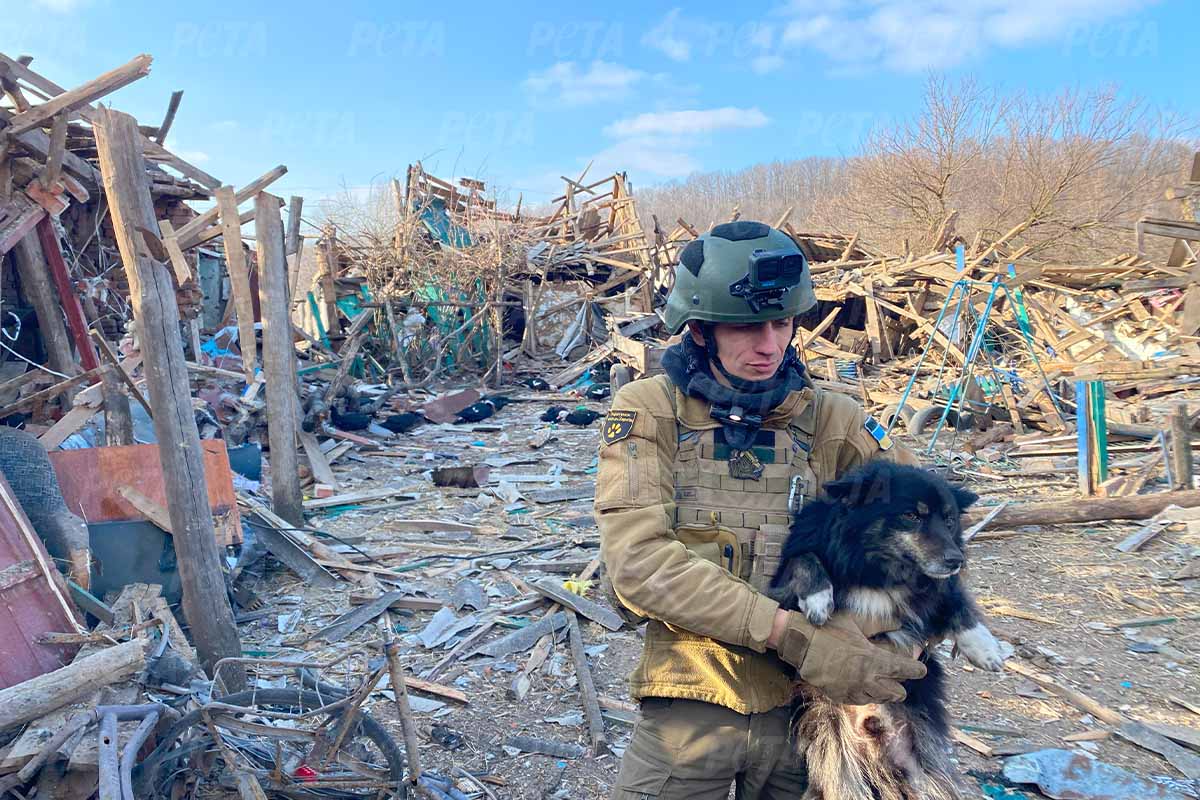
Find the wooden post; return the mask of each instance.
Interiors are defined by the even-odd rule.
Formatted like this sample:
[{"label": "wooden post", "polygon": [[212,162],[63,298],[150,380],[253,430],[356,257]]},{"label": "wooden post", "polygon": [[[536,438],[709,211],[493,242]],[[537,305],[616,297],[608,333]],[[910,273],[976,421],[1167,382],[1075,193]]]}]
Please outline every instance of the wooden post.
[{"label": "wooden post", "polygon": [[288,216],[285,234],[285,254],[287,258],[288,290],[287,303],[290,315],[298,282],[302,256],[303,239],[300,232],[302,218],[303,198],[299,196],[291,196],[289,204]]},{"label": "wooden post", "polygon": [[[147,182],[137,121],[131,116],[106,108],[96,110],[93,127],[112,225],[128,280],[141,345],[147,385],[154,410],[154,422],[182,588],[182,605],[202,662],[210,675],[218,659],[241,656],[241,648],[225,586],[210,508],[200,440],[194,419],[174,286],[168,266],[153,259],[143,238],[158,230]],[[228,688],[235,691],[245,682],[240,671],[226,672]]]},{"label": "wooden post", "polygon": [[134,443],[133,427],[129,397],[124,393],[121,377],[117,374],[120,367],[109,363],[104,368],[101,375],[105,420],[105,436],[107,445],[112,446],[130,445]]},{"label": "wooden post", "polygon": [[244,373],[248,384],[254,384],[257,347],[254,323],[253,305],[250,286],[249,273],[242,241],[240,220],[234,191],[231,186],[221,186],[214,192],[220,210],[219,217],[234,305],[236,310],[239,341]]},{"label": "wooden post", "polygon": [[263,329],[263,370],[266,382],[273,511],[293,526],[300,527],[304,522],[296,436],[299,411],[294,342],[290,321],[284,236],[278,198],[264,192],[255,198],[255,230],[259,269],[259,282]]},{"label": "wooden post", "polygon": [[48,267],[36,232],[31,232],[19,240],[13,251],[14,258],[24,294],[34,308],[47,354],[47,362],[51,369],[68,376],[77,371],[70,341],[62,319],[61,305],[50,279]]},{"label": "wooden post", "polygon": [[1186,403],[1179,403],[1176,408],[1176,413],[1171,417],[1172,463],[1173,488],[1180,489],[1193,489],[1193,467],[1191,447],[1190,420]]},{"label": "wooden post", "polygon": [[318,246],[318,271],[320,276],[325,309],[325,336],[332,342],[340,337],[341,328],[337,304],[336,281],[338,270],[338,258],[335,228],[326,225],[321,242]]}]

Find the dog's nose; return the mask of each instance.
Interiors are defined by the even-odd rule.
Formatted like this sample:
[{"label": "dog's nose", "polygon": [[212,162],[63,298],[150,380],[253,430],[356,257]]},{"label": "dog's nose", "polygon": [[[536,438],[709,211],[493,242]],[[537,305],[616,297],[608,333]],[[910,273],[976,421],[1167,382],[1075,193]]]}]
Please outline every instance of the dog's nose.
[{"label": "dog's nose", "polygon": [[943,559],[943,561],[947,569],[951,571],[955,571],[961,568],[963,564],[963,556],[956,554],[946,554]]}]

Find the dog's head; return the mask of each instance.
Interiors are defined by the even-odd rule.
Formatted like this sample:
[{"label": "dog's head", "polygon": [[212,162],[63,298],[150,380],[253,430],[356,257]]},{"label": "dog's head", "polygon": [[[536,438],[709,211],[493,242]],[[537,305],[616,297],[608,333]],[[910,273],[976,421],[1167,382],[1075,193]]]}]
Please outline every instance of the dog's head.
[{"label": "dog's head", "polygon": [[865,547],[874,554],[891,562],[914,566],[930,578],[943,579],[957,574],[964,564],[965,556],[960,513],[979,498],[976,494],[923,469],[875,461],[824,487],[827,496],[843,506],[850,528],[858,532]]}]

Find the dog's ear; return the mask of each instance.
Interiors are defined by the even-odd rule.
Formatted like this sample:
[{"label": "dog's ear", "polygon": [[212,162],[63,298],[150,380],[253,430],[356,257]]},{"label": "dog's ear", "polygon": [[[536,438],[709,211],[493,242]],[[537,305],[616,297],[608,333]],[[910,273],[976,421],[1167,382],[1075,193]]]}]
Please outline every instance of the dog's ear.
[{"label": "dog's ear", "polygon": [[849,503],[853,502],[854,498],[861,495],[861,480],[854,477],[849,477],[829,482],[824,485],[824,490],[830,498],[845,503]]},{"label": "dog's ear", "polygon": [[965,488],[956,486],[952,490],[953,495],[960,511],[964,511],[978,500],[979,496],[975,493]]}]

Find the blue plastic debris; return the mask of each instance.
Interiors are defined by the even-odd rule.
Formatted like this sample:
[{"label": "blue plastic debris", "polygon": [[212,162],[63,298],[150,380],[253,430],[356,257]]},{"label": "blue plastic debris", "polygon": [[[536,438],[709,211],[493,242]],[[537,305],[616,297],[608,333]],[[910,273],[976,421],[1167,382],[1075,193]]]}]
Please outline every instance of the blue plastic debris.
[{"label": "blue plastic debris", "polygon": [[1028,800],[1028,796],[1020,792],[1010,790],[1005,787],[998,784],[981,782],[979,785],[985,796],[992,800]]}]

